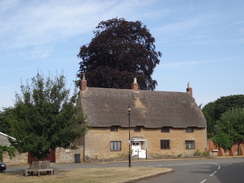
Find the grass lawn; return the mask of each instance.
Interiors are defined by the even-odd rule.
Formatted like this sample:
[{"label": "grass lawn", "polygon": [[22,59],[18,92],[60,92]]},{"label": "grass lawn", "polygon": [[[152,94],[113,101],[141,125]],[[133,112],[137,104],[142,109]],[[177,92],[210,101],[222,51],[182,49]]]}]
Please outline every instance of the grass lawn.
[{"label": "grass lawn", "polygon": [[10,173],[6,172],[4,173],[0,173],[0,180],[9,183],[66,183],[104,183],[102,182],[111,183],[119,183],[126,182],[146,177],[157,175],[166,172],[171,171],[171,169],[166,168],[144,167],[127,167],[123,168],[96,168],[82,169],[62,170],[58,171],[56,175],[43,175],[39,177],[37,176],[23,176],[18,173]]}]

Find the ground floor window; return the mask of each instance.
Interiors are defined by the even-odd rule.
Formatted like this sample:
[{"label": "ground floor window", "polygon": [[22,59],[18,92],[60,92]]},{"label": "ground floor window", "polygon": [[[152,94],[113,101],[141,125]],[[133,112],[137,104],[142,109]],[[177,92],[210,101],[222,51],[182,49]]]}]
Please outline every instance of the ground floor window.
[{"label": "ground floor window", "polygon": [[121,151],[121,141],[111,141],[110,144],[110,150],[113,151]]},{"label": "ground floor window", "polygon": [[186,140],[185,143],[186,149],[195,149],[195,141],[193,140]]},{"label": "ground floor window", "polygon": [[161,143],[161,149],[170,149],[170,140],[162,140],[160,141]]}]

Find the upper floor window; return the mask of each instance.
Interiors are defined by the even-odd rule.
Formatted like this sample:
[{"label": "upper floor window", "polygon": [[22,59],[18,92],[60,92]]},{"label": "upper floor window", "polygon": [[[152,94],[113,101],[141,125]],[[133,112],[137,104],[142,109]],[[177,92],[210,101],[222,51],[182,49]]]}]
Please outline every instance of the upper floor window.
[{"label": "upper floor window", "polygon": [[136,126],[135,128],[134,126],[134,131],[139,132],[141,131],[141,126]]},{"label": "upper floor window", "polygon": [[194,127],[187,127],[186,129],[186,133],[193,133],[194,131]]},{"label": "upper floor window", "polygon": [[162,133],[169,133],[170,131],[170,127],[162,127],[161,130]]},{"label": "upper floor window", "polygon": [[111,126],[110,129],[110,131],[118,131],[118,126]]}]

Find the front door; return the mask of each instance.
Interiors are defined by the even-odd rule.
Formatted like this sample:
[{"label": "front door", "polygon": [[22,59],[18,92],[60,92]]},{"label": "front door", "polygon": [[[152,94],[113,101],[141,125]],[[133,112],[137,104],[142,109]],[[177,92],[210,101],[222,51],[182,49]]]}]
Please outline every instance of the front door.
[{"label": "front door", "polygon": [[141,158],[146,158],[146,150],[142,150],[142,141],[132,141],[132,147],[131,145],[132,152],[132,156],[138,156],[139,160]]},{"label": "front door", "polygon": [[141,149],[141,142],[139,141],[135,141],[137,142],[132,142],[132,156],[134,156],[138,155],[138,153]]}]

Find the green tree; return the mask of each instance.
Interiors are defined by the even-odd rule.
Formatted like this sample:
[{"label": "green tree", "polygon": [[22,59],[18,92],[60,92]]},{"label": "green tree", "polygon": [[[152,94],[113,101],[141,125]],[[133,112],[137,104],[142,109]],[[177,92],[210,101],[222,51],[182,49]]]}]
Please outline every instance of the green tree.
[{"label": "green tree", "polygon": [[223,148],[224,150],[225,151],[229,149],[233,146],[234,141],[232,140],[231,136],[227,135],[229,134],[223,133],[219,133],[212,138],[214,143],[218,146]]},{"label": "green tree", "polygon": [[139,21],[131,22],[127,21],[123,18],[115,18],[109,20],[100,22],[94,32],[95,36],[88,45],[84,45],[80,48],[80,52],[77,56],[83,60],[80,63],[80,68],[77,75],[78,77],[82,78],[82,73],[86,73],[86,77],[88,82],[88,86],[112,88],[130,89],[134,77],[137,77],[140,89],[154,90],[157,84],[157,81],[152,79],[151,74],[152,76],[155,66],[160,63],[159,57],[161,57],[161,52],[155,51],[154,39],[147,28]]},{"label": "green tree", "polygon": [[214,115],[215,103],[211,102],[205,106],[202,111],[204,116],[205,116],[205,118],[207,122],[207,128],[208,136],[210,136],[214,134],[215,134],[215,130],[214,127],[216,123],[214,117],[213,117]]},{"label": "green tree", "polygon": [[222,133],[227,134],[230,139],[231,139],[233,143],[236,142],[238,142],[238,146],[242,140],[243,142],[244,140],[244,108],[234,108],[222,114],[219,120],[216,125],[217,133]]},{"label": "green tree", "polygon": [[14,107],[9,110],[8,120],[10,124],[10,134],[17,139],[16,141],[10,140],[13,146],[21,153],[28,152],[32,154],[32,156],[39,160],[45,158],[52,148],[53,149],[60,147],[67,148],[76,139],[85,134],[85,128],[80,126],[84,121],[81,109],[76,105],[78,96],[76,92],[70,97],[70,90],[65,88],[65,76],[56,76],[53,80],[50,76],[44,79],[44,76],[38,73],[35,77],[32,78],[32,83],[25,86],[21,83],[21,94],[16,94],[16,101]]},{"label": "green tree", "polygon": [[0,132],[7,134],[9,134],[9,131],[10,125],[7,120],[6,117],[7,119],[9,109],[7,108],[5,108],[4,111],[1,112],[0,110]]},{"label": "green tree", "polygon": [[204,107],[202,110],[203,113],[207,121],[207,129],[209,134],[216,134],[216,131],[215,126],[221,115],[231,109],[234,108],[238,107],[239,108],[244,108],[244,95],[230,95],[232,96],[228,96],[222,97],[213,102],[211,102],[204,106]]}]

